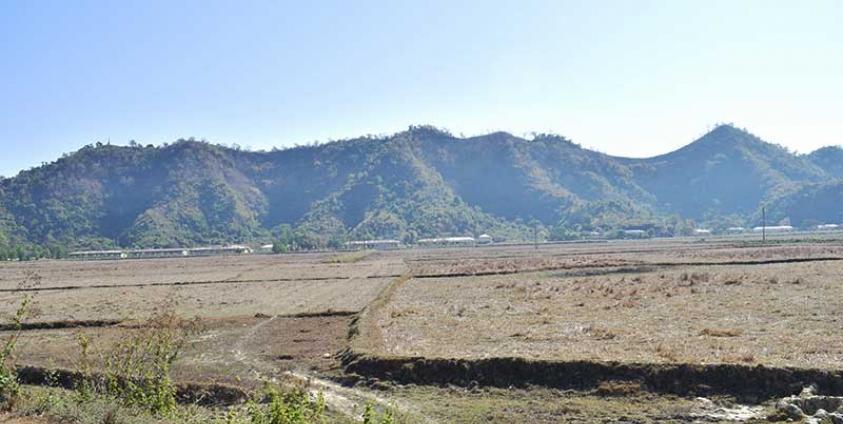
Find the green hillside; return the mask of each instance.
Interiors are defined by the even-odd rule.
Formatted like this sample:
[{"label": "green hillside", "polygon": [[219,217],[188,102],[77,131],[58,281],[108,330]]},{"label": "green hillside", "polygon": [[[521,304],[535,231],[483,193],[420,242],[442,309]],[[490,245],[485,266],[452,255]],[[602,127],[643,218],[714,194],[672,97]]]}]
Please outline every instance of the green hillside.
[{"label": "green hillside", "polygon": [[772,223],[785,220],[792,225],[800,227],[809,227],[820,224],[828,223],[843,224],[843,181],[838,180],[825,183],[807,184],[791,192],[783,194],[769,201],[767,205],[767,213]]},{"label": "green hillside", "polygon": [[828,177],[823,170],[806,159],[796,155],[779,146],[768,143],[745,131],[723,124],[698,140],[674,152],[648,159],[628,162],[634,171],[636,181],[657,199],[655,206],[659,211],[676,213],[699,220],[707,216],[730,214],[746,215],[755,211],[762,200],[788,190],[797,183],[806,181],[819,182]]},{"label": "green hillside", "polygon": [[647,159],[617,158],[583,148],[559,135],[538,135],[529,140],[501,132],[469,138],[456,137],[444,130],[423,126],[385,137],[366,137],[268,152],[250,152],[187,139],[163,146],[90,145],[48,164],[0,181],[0,247],[20,244],[57,245],[75,248],[120,246],[159,247],[270,241],[291,230],[304,247],[334,246],[347,239],[388,237],[411,241],[426,236],[491,234],[498,239],[531,239],[537,226],[545,237],[571,238],[593,230],[607,231],[636,226],[664,236],[687,230],[690,219],[702,225],[750,221],[762,203],[777,201],[777,211],[796,222],[837,220],[838,186],[822,185],[841,175],[840,148],[827,148],[802,157],[731,126],[721,126],[678,151]]},{"label": "green hillside", "polygon": [[828,174],[836,178],[843,178],[843,149],[839,146],[827,146],[819,149],[807,155],[807,159],[817,166],[823,169]]}]

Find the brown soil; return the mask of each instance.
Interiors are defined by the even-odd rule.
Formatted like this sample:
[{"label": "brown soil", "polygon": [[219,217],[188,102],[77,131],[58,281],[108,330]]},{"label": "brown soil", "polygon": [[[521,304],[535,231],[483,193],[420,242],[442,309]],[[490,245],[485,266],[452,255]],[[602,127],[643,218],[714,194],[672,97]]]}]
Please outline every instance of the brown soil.
[{"label": "brown soil", "polygon": [[512,247],[495,247],[475,249],[452,249],[424,250],[408,254],[407,260],[413,275],[418,278],[505,274],[553,270],[585,269],[590,268],[643,266],[752,264],[822,259],[831,260],[843,260],[843,246],[835,243],[788,245],[772,245],[763,248],[750,244],[736,242],[724,243],[702,243],[659,240],[643,242],[620,242],[571,245],[543,245],[538,249],[524,246]]},{"label": "brown soil", "polygon": [[843,307],[843,287],[838,282],[843,262],[809,262],[767,265],[716,267],[697,266],[653,272],[572,277],[554,273],[411,280],[399,288],[386,306],[373,318],[382,333],[381,352],[386,355],[458,358],[520,357],[542,359],[701,364],[720,363],[838,369],[843,361],[843,333],[839,332]]},{"label": "brown soil", "polygon": [[[181,315],[207,317],[247,316],[259,313],[269,315],[284,315],[333,311],[358,311],[374,298],[389,280],[360,278],[338,280],[244,283],[220,285],[203,285],[160,287],[97,288],[66,291],[62,290],[45,290],[36,294],[32,302],[33,320],[41,321],[92,320],[108,319],[113,320],[143,319],[167,304]],[[18,293],[1,293],[0,298],[0,314],[13,314],[22,295]]]},{"label": "brown soil", "polygon": [[768,368],[761,366],[722,364],[713,365],[609,363],[586,361],[540,361],[517,358],[461,359],[391,358],[349,355],[345,357],[348,372],[366,377],[392,381],[404,384],[474,386],[487,386],[504,388],[537,386],[561,389],[585,390],[600,389],[607,382],[635,382],[635,386],[653,392],[692,396],[731,395],[754,402],[797,394],[805,387],[815,383],[823,393],[832,395],[843,394],[843,371],[830,371],[802,369]]},{"label": "brown soil", "polygon": [[[456,410],[434,405],[438,391],[430,386],[389,389],[381,396],[393,396],[429,417],[447,419],[452,411],[459,422],[570,421],[588,422],[592,417],[614,418],[632,403],[640,403],[628,417],[638,423],[690,417],[687,410],[672,417],[668,398],[634,394],[638,390],[684,396],[730,394],[752,401],[795,392],[808,383],[818,383],[825,392],[842,393],[843,336],[841,332],[843,245],[830,242],[803,242],[760,247],[744,239],[722,239],[706,242],[687,239],[531,246],[505,246],[377,252],[349,260],[326,254],[87,262],[53,261],[0,264],[0,316],[13,313],[23,295],[18,284],[26,279],[35,315],[26,326],[15,361],[43,369],[74,369],[79,359],[75,333],[85,332],[101,352],[160,308],[171,308],[185,317],[199,316],[202,326],[173,369],[178,382],[257,388],[264,378],[283,378],[287,374],[345,379],[337,354],[343,351],[346,368],[381,388],[380,380],[427,385],[466,386],[450,397]],[[474,393],[476,387],[540,386],[578,390],[578,396],[547,392],[546,399],[558,399],[572,409],[549,408],[518,390],[501,390],[488,395]],[[515,409],[504,411],[492,406],[502,402]],[[612,409],[608,412],[589,409],[592,404]],[[624,400],[591,399],[593,395]]]},{"label": "brown soil", "polygon": [[35,289],[117,286],[171,285],[200,283],[282,281],[299,281],[321,279],[347,279],[381,275],[388,276],[400,273],[403,265],[400,260],[389,259],[375,254],[355,263],[322,263],[332,254],[298,254],[294,255],[257,255],[235,256],[107,261],[65,261],[45,260],[30,262],[0,262],[0,290],[5,291],[16,289],[24,280],[29,280],[27,286]]},{"label": "brown soil", "polygon": [[[351,316],[327,316],[302,318],[287,317],[255,318],[250,317],[202,320],[199,327],[204,329],[196,334],[174,365],[174,375],[178,380],[208,383],[220,383],[258,387],[260,378],[269,378],[291,368],[326,374],[337,373],[338,365],[335,355],[346,347],[347,328]],[[93,357],[98,358],[118,340],[135,329],[131,327],[111,326],[112,327],[25,331],[18,343],[17,362],[47,369],[74,369],[78,366],[80,349],[77,340],[77,334],[82,331],[89,337],[94,348]]]},{"label": "brown soil", "polygon": [[0,422],[7,424],[48,424],[56,422],[43,417],[17,417],[13,415],[9,414],[0,413]]}]

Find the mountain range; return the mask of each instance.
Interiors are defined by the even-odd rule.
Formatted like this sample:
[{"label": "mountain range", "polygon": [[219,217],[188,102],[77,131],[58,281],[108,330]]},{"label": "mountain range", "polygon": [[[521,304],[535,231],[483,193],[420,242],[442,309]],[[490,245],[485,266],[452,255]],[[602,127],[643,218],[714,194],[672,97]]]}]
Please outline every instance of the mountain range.
[{"label": "mountain range", "polygon": [[594,231],[642,228],[659,235],[686,233],[699,225],[714,228],[758,223],[763,205],[772,221],[800,226],[843,221],[843,148],[826,147],[802,156],[730,125],[721,125],[687,146],[661,156],[639,159],[617,157],[586,149],[561,136],[543,133],[527,139],[503,132],[464,138],[430,126],[415,126],[389,137],[362,137],[323,144],[257,152],[226,147],[192,139],[159,146],[92,144],[52,162],[0,180],[0,246],[19,244],[59,244],[75,248],[114,247],[159,247],[270,241],[292,232],[301,246],[318,247],[360,238],[394,238],[410,241],[424,236],[489,234],[498,239],[528,239],[538,227],[545,238],[575,238]]}]

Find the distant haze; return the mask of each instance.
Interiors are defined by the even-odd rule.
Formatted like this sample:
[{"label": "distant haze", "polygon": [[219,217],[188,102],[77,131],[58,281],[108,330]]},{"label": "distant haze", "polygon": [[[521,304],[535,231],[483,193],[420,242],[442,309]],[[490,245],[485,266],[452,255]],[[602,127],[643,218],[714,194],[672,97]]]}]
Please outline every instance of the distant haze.
[{"label": "distant haze", "polygon": [[733,122],[767,140],[804,153],[843,141],[843,43],[843,1],[778,2],[761,0],[689,2],[645,1],[540,1],[318,2],[152,1],[4,2],[0,9],[0,175],[8,176],[92,142],[163,144],[186,136],[263,149],[372,133],[393,133],[413,124],[431,124],[471,136],[503,129],[519,135],[533,131],[559,133],[583,145],[613,155],[644,157],[669,152],[699,137],[719,122]]},{"label": "distant haze", "polygon": [[164,147],[92,145],[51,163],[0,181],[0,256],[7,245],[73,246],[77,248],[146,247],[172,247],[283,240],[285,245],[306,249],[337,247],[347,240],[395,239],[412,242],[421,238],[489,234],[497,240],[529,240],[540,234],[554,240],[572,240],[595,234],[616,237],[622,229],[636,229],[654,236],[688,235],[699,226],[719,232],[735,226],[749,227],[760,223],[762,206],[769,222],[809,229],[825,223],[843,223],[843,148],[825,148],[808,155],[796,155],[735,127],[721,125],[693,143],[665,155],[647,159],[614,157],[588,150],[562,137],[543,135],[528,140],[503,132],[464,139],[432,127],[415,127],[385,138],[367,137],[260,154],[186,139]]}]

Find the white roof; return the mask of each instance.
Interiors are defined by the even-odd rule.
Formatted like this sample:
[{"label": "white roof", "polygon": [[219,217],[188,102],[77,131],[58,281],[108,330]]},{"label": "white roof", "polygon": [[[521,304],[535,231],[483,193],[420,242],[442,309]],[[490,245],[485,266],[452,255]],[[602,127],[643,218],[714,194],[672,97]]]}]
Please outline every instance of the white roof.
[{"label": "white roof", "polygon": [[71,252],[70,255],[88,255],[109,254],[118,254],[123,252],[120,250],[96,250],[94,251],[79,251]]},{"label": "white roof", "polygon": [[431,238],[421,239],[417,241],[420,243],[445,243],[468,242],[472,242],[476,240],[472,237],[446,237],[442,238]]},{"label": "white roof", "polygon": [[219,250],[234,250],[241,249],[239,250],[247,249],[251,249],[247,246],[241,245],[231,245],[227,246],[212,246],[198,247],[187,249],[185,250],[196,251]]},{"label": "white roof", "polygon": [[128,253],[159,253],[178,252],[182,252],[187,249],[177,248],[162,248],[160,249],[141,249],[129,250]]},{"label": "white roof", "polygon": [[400,240],[390,239],[380,239],[378,240],[367,240],[355,241],[351,241],[344,243],[347,245],[353,245],[376,244],[400,244]]},{"label": "white roof", "polygon": [[760,232],[762,231],[766,228],[767,231],[784,231],[793,230],[793,227],[789,225],[784,225],[782,226],[770,226],[764,227],[760,226],[756,227],[753,228],[753,231]]}]

